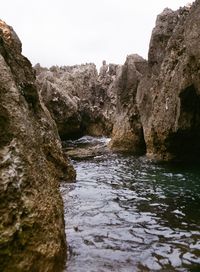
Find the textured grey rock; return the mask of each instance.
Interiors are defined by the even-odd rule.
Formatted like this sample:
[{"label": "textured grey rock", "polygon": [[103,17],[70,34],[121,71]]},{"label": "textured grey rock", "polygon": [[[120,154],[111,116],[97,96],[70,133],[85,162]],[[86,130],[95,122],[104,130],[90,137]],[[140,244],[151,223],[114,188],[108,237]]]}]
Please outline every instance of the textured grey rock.
[{"label": "textured grey rock", "polygon": [[158,73],[161,65],[163,61],[165,54],[168,41],[171,36],[178,21],[179,17],[178,11],[173,11],[170,9],[166,8],[161,14],[157,16],[156,22],[156,26],[153,29],[149,47],[148,60],[149,65],[153,71],[154,73]]},{"label": "textured grey rock", "polygon": [[61,145],[56,126],[45,106],[41,104],[40,99],[35,83],[35,76],[33,70],[29,61],[21,55],[21,43],[13,29],[0,20],[0,271],[61,271],[66,257],[65,236],[63,214],[63,205],[59,190],[59,179],[67,180],[74,178],[74,171],[67,158],[63,155]]},{"label": "textured grey rock", "polygon": [[118,151],[124,151],[131,152],[136,154],[140,154],[145,152],[145,144],[143,136],[143,132],[141,123],[139,113],[136,102],[136,96],[138,84],[142,75],[146,72],[147,63],[141,56],[134,54],[128,56],[125,63],[122,68],[116,80],[115,85],[117,102],[116,105],[117,105],[115,119],[110,146],[113,150]]},{"label": "textured grey rock", "polygon": [[100,78],[102,78],[106,77],[106,76],[108,69],[108,64],[107,66],[105,59],[102,63],[102,66],[100,68],[100,73],[99,74]]},{"label": "textured grey rock", "polygon": [[75,138],[85,134],[93,135],[94,136],[107,135],[111,133],[113,124],[113,117],[116,107],[116,100],[111,92],[110,92],[112,84],[116,76],[118,66],[113,64],[108,65],[104,64],[106,67],[103,72],[98,75],[95,64],[87,64],[81,65],[59,67],[53,66],[49,70],[36,65],[37,83],[44,102],[51,114],[57,125],[59,133],[62,139]]},{"label": "textured grey rock", "polygon": [[[199,72],[200,68],[199,57],[200,49],[199,45],[200,41],[199,31],[200,23],[200,1],[196,1],[192,7],[184,7],[173,13],[169,16],[170,20],[167,19],[162,31],[166,37],[165,32],[169,33],[167,40],[165,38],[165,50],[161,53],[162,56],[157,63],[157,68],[152,67],[152,59],[157,59],[157,47],[159,53],[160,43],[156,43],[157,32],[158,26],[154,29],[151,40],[154,41],[154,50],[150,47],[149,70],[148,74],[142,79],[138,89],[137,99],[140,110],[141,119],[143,124],[145,141],[147,146],[147,154],[151,157],[163,160],[171,160],[198,159],[200,152],[200,87]],[[176,22],[174,25],[169,22]]]},{"label": "textured grey rock", "polygon": [[[81,117],[78,111],[78,106],[79,98],[70,94],[67,89],[68,85],[64,88],[63,86],[67,76],[68,76],[68,72],[64,79],[63,76],[55,75],[55,72],[50,71],[42,71],[37,78],[37,84],[41,94],[44,103],[48,108],[48,109],[56,123],[60,137],[64,139],[74,135],[75,136],[80,133],[80,125]],[[75,91],[75,85],[73,85],[72,81],[69,81],[70,85],[69,88],[73,88]]]}]

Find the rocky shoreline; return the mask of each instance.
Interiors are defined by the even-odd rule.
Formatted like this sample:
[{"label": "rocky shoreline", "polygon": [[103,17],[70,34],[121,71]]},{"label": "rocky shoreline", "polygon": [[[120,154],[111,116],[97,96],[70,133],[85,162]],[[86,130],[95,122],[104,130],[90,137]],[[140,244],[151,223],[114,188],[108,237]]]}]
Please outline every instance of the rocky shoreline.
[{"label": "rocky shoreline", "polygon": [[1,159],[0,176],[0,208],[1,212],[0,235],[0,271],[62,271],[66,255],[63,208],[63,204],[59,191],[59,180],[71,181],[75,180],[75,172],[69,160],[62,150],[61,140],[76,139],[84,135],[99,136],[105,135],[111,137],[110,147],[112,151],[128,152],[139,155],[145,154],[150,158],[163,161],[184,160],[198,160],[200,152],[200,41],[199,29],[200,25],[200,0],[196,0],[193,4],[175,11],[166,8],[157,18],[156,25],[153,30],[150,43],[148,61],[135,54],[128,56],[124,65],[108,64],[104,61],[99,74],[94,64],[88,64],[71,66],[44,68],[37,64],[33,69],[30,62],[21,53],[21,42],[12,28],[0,20],[0,76],[1,80],[0,111],[0,155]]},{"label": "rocky shoreline", "polygon": [[200,149],[200,144],[199,79],[199,65],[198,26],[200,25],[198,13],[200,4],[198,0],[192,5],[175,10],[165,9],[157,18],[155,27],[152,32],[149,49],[148,62],[136,54],[128,55],[124,65],[108,64],[104,61],[99,74],[94,64],[60,67],[42,68],[36,64],[37,82],[44,102],[56,123],[62,139],[77,138],[84,135],[99,136],[106,135],[112,137],[110,148],[114,151],[127,152],[135,154],[146,154],[149,158],[161,161],[180,161],[190,159],[197,160]]}]

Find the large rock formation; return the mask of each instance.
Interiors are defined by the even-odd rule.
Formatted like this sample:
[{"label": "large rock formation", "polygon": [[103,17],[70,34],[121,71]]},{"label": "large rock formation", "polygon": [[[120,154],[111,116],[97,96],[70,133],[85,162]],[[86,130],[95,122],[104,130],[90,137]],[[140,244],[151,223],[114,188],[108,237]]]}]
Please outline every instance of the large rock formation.
[{"label": "large rock formation", "polygon": [[35,83],[35,76],[30,63],[26,58],[21,55],[21,43],[14,31],[2,21],[0,21],[0,271],[61,271],[66,255],[65,238],[63,214],[63,205],[61,197],[59,193],[59,179],[68,180],[74,178],[74,170],[70,165],[68,159],[63,155],[59,138],[55,124],[45,106],[41,104]]},{"label": "large rock formation", "polygon": [[55,66],[50,68],[50,70],[43,68],[36,64],[37,81],[38,89],[39,89],[44,103],[47,107],[52,117],[55,121],[57,126],[60,137],[63,139],[70,137],[76,137],[80,136],[81,121],[81,117],[78,109],[78,105],[80,100],[77,95],[78,86],[80,86],[82,82],[79,82],[84,79],[82,77],[80,81],[80,75],[77,71],[76,67],[73,68],[69,67],[62,67],[60,68]]},{"label": "large rock formation", "polygon": [[147,156],[162,160],[183,159],[199,156],[200,148],[200,109],[199,91],[200,87],[199,78],[199,23],[200,0],[197,0],[192,6],[188,6],[175,11],[166,8],[157,18],[156,25],[152,33],[149,50],[148,63],[137,55],[130,55],[123,66],[107,65],[104,60],[98,77],[94,64],[70,67],[53,67],[49,70],[39,68],[38,81],[43,99],[58,127],[61,137],[69,138],[86,134],[93,135],[110,135],[112,130],[112,140],[110,145],[113,150],[120,151],[126,151],[138,154],[143,154],[147,148]]},{"label": "large rock formation", "polygon": [[147,147],[147,154],[151,157],[163,160],[170,160],[174,159],[178,160],[189,159],[189,160],[199,158],[200,150],[200,81],[199,77],[200,65],[200,37],[199,33],[200,23],[200,1],[198,0],[190,7],[181,8],[177,11],[166,10],[158,17],[155,28],[153,31],[150,46],[148,65],[149,71],[139,85],[137,99],[139,105],[145,140]]},{"label": "large rock formation", "polygon": [[105,134],[111,136],[112,131],[113,129],[113,125],[115,121],[116,112],[117,98],[117,90],[118,78],[121,73],[121,67],[120,65],[112,64],[106,65],[104,60],[102,66],[100,69],[99,77],[98,78],[95,87],[95,100],[94,102],[95,108],[99,109],[100,113],[102,113],[103,117],[103,123],[104,131],[107,133]]},{"label": "large rock formation", "polygon": [[83,64],[85,65],[66,66],[60,67],[54,66],[49,69],[43,68],[38,65],[34,66],[37,74],[37,83],[44,102],[51,114],[57,125],[59,133],[62,139],[77,138],[83,135],[87,134],[95,136],[107,135],[111,133],[113,122],[113,113],[115,112],[116,104],[112,94],[109,90],[116,76],[117,65],[110,64],[108,70],[101,72],[99,76],[95,64]]},{"label": "large rock formation", "polygon": [[122,68],[114,84],[117,101],[115,120],[112,135],[112,139],[110,145],[113,150],[118,151],[122,151],[131,152],[137,154],[145,154],[145,145],[140,117],[136,102],[136,96],[138,84],[142,76],[146,71],[147,63],[141,56],[134,54],[128,56],[125,63]]}]

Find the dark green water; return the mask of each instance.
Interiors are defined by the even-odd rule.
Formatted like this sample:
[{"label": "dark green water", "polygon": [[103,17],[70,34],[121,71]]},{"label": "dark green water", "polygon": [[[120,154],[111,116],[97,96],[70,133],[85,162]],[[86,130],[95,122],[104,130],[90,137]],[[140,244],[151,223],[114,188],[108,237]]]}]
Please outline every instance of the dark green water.
[{"label": "dark green water", "polygon": [[[72,161],[77,171],[77,182],[73,184],[63,184],[61,189],[65,206],[66,231],[69,248],[69,255],[66,272],[104,272],[117,271],[121,272],[154,271],[200,271],[200,170],[197,166],[157,165],[150,162],[144,157],[127,156],[107,153],[91,158]],[[73,146],[89,146],[97,144],[103,144],[105,139],[95,139],[84,137],[81,141],[75,142]]]}]

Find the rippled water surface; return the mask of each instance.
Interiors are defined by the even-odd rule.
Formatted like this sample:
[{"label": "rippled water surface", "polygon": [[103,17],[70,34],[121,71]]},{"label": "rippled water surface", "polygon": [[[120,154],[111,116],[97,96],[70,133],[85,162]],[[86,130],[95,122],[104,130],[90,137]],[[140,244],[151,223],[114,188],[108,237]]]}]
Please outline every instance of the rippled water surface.
[{"label": "rippled water surface", "polygon": [[[144,157],[125,156],[106,152],[95,157],[89,157],[73,161],[77,174],[77,182],[73,184],[63,184],[61,189],[64,201],[65,209],[66,232],[69,250],[66,272],[107,272],[114,271],[118,272],[157,271],[200,271],[200,168],[189,166],[175,166],[157,165],[150,162]],[[103,145],[106,139],[95,139],[85,137],[77,142],[71,143],[75,147],[82,147]]]}]

